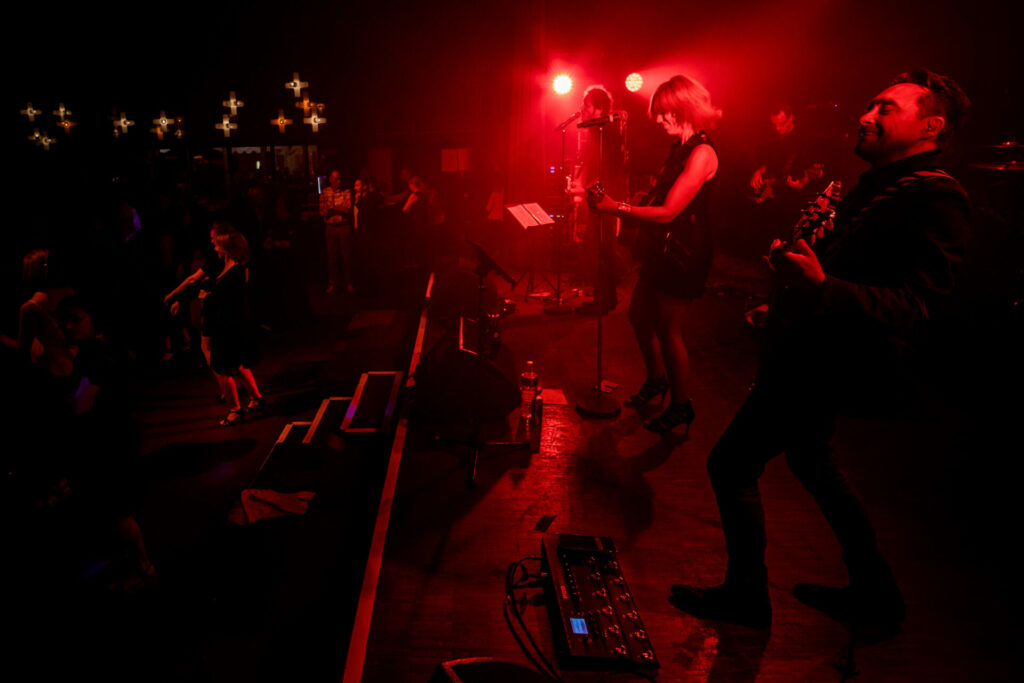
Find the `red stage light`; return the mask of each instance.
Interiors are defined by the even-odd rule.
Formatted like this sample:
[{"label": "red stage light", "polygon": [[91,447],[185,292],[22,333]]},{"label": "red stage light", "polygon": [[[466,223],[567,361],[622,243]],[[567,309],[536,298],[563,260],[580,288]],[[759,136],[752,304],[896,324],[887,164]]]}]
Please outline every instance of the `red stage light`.
[{"label": "red stage light", "polygon": [[639,73],[633,72],[626,77],[625,84],[626,89],[631,92],[637,92],[643,87],[643,78]]},{"label": "red stage light", "polygon": [[573,82],[570,76],[563,73],[555,77],[552,83],[553,90],[560,95],[566,95],[572,90]]}]

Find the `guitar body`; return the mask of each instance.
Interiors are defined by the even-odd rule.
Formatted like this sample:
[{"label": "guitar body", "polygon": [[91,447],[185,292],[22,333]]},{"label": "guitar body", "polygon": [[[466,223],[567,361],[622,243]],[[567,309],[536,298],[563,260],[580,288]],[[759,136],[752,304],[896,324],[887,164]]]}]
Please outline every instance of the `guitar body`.
[{"label": "guitar body", "polygon": [[774,188],[778,178],[764,178],[764,184],[758,189],[749,188],[746,194],[747,198],[755,204],[761,204],[776,197]]},{"label": "guitar body", "polygon": [[[709,203],[713,179],[705,182],[684,209],[669,222],[624,219],[624,225],[636,234],[631,250],[635,259],[641,263],[640,276],[657,290],[669,295],[681,298],[695,298],[701,296],[712,262],[711,224],[709,217]],[[702,144],[713,145],[705,132],[700,131],[684,142],[675,142],[653,188],[636,206],[661,206],[687,164],[693,149]],[[588,189],[588,202],[593,207],[604,198],[603,190],[598,183]]]},{"label": "guitar body", "polygon": [[[636,260],[641,260],[640,256],[648,246],[653,237],[652,231],[641,227],[642,221],[626,217],[621,219],[621,227],[619,235],[619,242],[628,248],[632,257]],[[652,193],[639,193],[631,202],[633,206],[649,206],[653,199]]]},{"label": "guitar body", "polygon": [[[710,258],[702,259],[699,253],[704,251],[699,243],[696,215],[685,211],[673,223],[664,224],[623,217],[619,241],[628,245],[632,256],[663,290],[688,298],[695,296],[703,284],[710,266]],[[592,210],[604,195],[600,182],[587,187],[587,201]],[[639,201],[634,201],[633,206],[651,206],[659,197],[652,191],[642,196]],[[690,285],[694,280],[699,280],[699,285]]]}]

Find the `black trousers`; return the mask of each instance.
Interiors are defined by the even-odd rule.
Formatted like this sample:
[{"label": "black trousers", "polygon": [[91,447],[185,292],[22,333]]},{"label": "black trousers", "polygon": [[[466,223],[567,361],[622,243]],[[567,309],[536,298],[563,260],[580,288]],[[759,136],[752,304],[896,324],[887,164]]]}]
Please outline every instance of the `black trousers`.
[{"label": "black trousers", "polygon": [[708,470],[719,508],[728,554],[727,581],[763,585],[768,581],[765,560],[766,537],[764,515],[758,484],[767,463],[778,454],[785,453],[789,468],[815,499],[843,548],[844,559],[850,568],[851,577],[887,574],[888,568],[877,549],[876,536],[860,501],[839,469],[831,443],[834,431],[834,416],[817,391],[803,391],[780,379],[774,382],[758,381],[708,457]]}]

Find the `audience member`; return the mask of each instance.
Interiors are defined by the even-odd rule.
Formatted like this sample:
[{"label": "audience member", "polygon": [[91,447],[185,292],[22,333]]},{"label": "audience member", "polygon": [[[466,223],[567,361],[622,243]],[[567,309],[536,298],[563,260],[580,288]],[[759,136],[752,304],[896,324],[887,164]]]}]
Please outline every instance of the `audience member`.
[{"label": "audience member", "polygon": [[[248,300],[248,274],[249,248],[245,239],[238,231],[213,236],[214,247],[223,264],[221,270],[213,279],[203,302],[203,334],[209,338],[210,365],[217,378],[219,385],[230,411],[220,422],[221,426],[233,426],[242,421],[244,415],[261,410],[265,402],[250,368],[256,363],[257,353],[255,331]],[[239,402],[238,384],[242,385],[250,397],[244,409]]]},{"label": "audience member", "polygon": [[22,260],[22,281],[27,291],[33,292],[20,308],[17,338],[0,335],[0,341],[8,347],[19,351],[27,362],[40,368],[42,375],[49,380],[58,380],[68,377],[71,373],[73,362],[67,342],[55,316],[57,306],[62,298],[71,292],[69,288],[53,287],[49,277],[49,250],[39,249],[30,252]]},{"label": "audience member", "polygon": [[[79,452],[68,460],[72,499],[77,509],[102,530],[113,529],[129,563],[128,573],[121,581],[121,588],[134,589],[153,579],[156,573],[135,515],[145,498],[145,482],[142,475],[139,435],[131,415],[130,396],[124,357],[104,335],[81,297],[71,294],[60,303],[59,316],[74,353],[74,377],[78,384],[72,398],[71,436]],[[103,448],[93,448],[97,444],[103,444]]]},{"label": "audience member", "polygon": [[[207,365],[212,368],[210,353],[210,339],[203,323],[203,301],[212,287],[212,280],[222,269],[222,264],[214,246],[214,238],[235,232],[230,224],[223,222],[215,222],[209,233],[209,242],[199,266],[176,287],[164,297],[164,302],[170,309],[170,315],[176,319],[188,318],[183,311],[181,304],[182,300],[195,298],[199,303],[195,324],[190,327],[200,328],[200,348]],[[227,398],[222,392],[216,398],[221,402],[226,402]]]},{"label": "audience member", "polygon": [[329,186],[324,189],[320,196],[319,207],[325,226],[326,251],[328,266],[328,286],[325,293],[330,294],[343,285],[348,293],[354,291],[351,279],[351,249],[350,244],[353,216],[353,204],[351,190],[342,187],[341,173],[335,169],[329,175]]}]

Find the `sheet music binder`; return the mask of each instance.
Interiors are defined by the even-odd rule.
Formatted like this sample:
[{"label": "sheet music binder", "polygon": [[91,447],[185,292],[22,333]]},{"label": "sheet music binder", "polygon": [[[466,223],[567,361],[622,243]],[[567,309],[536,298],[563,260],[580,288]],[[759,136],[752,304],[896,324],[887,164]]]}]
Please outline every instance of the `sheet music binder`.
[{"label": "sheet music binder", "polygon": [[505,209],[513,216],[523,229],[527,229],[531,227],[547,225],[551,225],[555,222],[545,210],[537,203],[526,203],[515,205],[506,205]]}]

